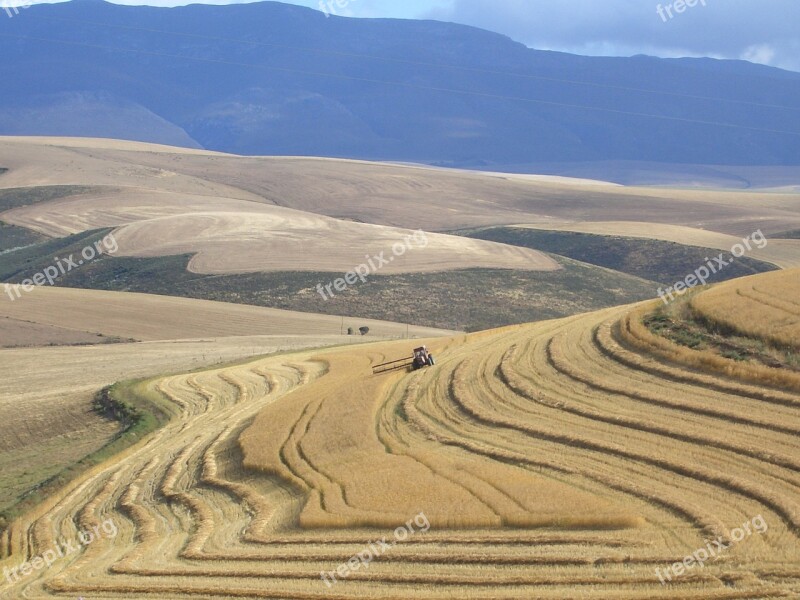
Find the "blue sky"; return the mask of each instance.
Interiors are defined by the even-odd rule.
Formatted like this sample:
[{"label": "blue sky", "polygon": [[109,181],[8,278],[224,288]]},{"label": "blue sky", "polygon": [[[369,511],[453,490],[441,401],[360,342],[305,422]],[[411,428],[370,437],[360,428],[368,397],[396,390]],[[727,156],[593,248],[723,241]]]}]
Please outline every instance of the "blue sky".
[{"label": "blue sky", "polygon": [[[719,58],[744,59],[800,72],[800,0],[681,0],[696,5],[679,13],[674,6],[674,0],[502,0],[286,0],[287,2],[320,10],[321,1],[336,15],[353,17],[430,18],[472,25],[507,35],[529,47],[593,55],[629,56],[642,53],[665,57],[708,56]],[[156,6],[172,6],[198,0],[110,0],[120,4],[146,4]],[[226,4],[243,0],[200,0],[216,4]]]}]

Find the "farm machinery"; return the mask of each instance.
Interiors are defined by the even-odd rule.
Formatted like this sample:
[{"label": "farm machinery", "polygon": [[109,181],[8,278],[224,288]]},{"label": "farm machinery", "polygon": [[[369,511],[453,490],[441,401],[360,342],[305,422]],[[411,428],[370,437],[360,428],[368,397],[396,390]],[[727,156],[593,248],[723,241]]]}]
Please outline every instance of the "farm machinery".
[{"label": "farm machinery", "polygon": [[413,356],[373,366],[373,374],[380,374],[411,367],[412,371],[435,365],[435,360],[426,345],[413,350]]}]

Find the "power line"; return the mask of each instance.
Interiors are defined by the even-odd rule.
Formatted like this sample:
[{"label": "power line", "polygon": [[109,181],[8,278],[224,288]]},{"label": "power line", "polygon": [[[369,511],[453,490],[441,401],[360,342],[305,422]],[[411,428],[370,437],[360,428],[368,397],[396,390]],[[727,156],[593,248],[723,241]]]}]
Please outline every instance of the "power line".
[{"label": "power line", "polygon": [[732,103],[765,108],[800,111],[800,106],[787,106],[754,102],[729,98],[720,98],[659,90],[655,90],[595,82],[565,79],[495,70],[389,57],[382,57],[374,55],[300,46],[207,35],[105,23],[59,17],[37,17],[42,19],[93,25],[105,28],[115,28],[136,31],[244,44],[258,46],[287,49],[305,52],[353,58],[360,58],[411,65],[448,69],[476,73],[498,75],[526,79],[578,85],[690,99]]},{"label": "power line", "polygon": [[636,112],[607,108],[495,94],[468,90],[428,86],[405,82],[390,81],[359,77],[340,74],[311,71],[268,65],[248,63],[217,59],[203,58],[175,55],[138,49],[120,48],[80,42],[0,33],[0,36],[42,42],[78,46],[116,52],[123,52],[206,63],[264,69],[316,77],[324,77],[414,89],[471,96],[568,108],[662,120],[738,129],[796,136],[800,136],[799,132],[753,127],[734,124]]}]

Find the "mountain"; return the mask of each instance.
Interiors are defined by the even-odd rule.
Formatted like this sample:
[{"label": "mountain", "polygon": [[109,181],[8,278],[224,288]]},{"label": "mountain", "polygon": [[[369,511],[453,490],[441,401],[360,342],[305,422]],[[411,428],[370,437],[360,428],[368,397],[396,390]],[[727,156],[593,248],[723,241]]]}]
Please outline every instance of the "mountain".
[{"label": "mountain", "polygon": [[202,147],[178,126],[165,120],[142,106],[121,98],[115,98],[106,93],[78,92],[66,92],[31,97],[24,107],[8,103],[0,114],[0,131],[9,135],[51,135],[54,131],[63,136],[116,138],[148,141],[168,145],[195,148]]},{"label": "mountain", "polygon": [[272,2],[223,6],[195,5],[177,8],[114,5],[97,0],[77,0],[66,3],[33,6],[0,20],[1,75],[4,92],[0,105],[0,133],[103,136],[175,144],[243,154],[311,155],[419,162],[446,166],[525,171],[537,164],[589,163],[603,161],[712,165],[793,166],[800,165],[800,74],[735,60],[586,57],[531,49],[504,36],[471,27],[432,21],[339,18],[301,7]]}]

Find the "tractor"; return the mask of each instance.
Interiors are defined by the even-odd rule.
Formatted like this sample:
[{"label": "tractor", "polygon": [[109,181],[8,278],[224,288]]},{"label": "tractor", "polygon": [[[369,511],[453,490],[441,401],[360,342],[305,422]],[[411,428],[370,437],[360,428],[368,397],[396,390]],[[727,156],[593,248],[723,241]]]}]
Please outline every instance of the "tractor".
[{"label": "tractor", "polygon": [[413,354],[411,358],[405,358],[373,366],[373,374],[380,374],[407,368],[409,367],[415,371],[422,368],[435,365],[435,360],[426,345],[413,350]]},{"label": "tractor", "polygon": [[418,348],[414,349],[414,356],[412,364],[413,371],[429,366],[435,366],[435,359],[426,346],[423,346]]}]

